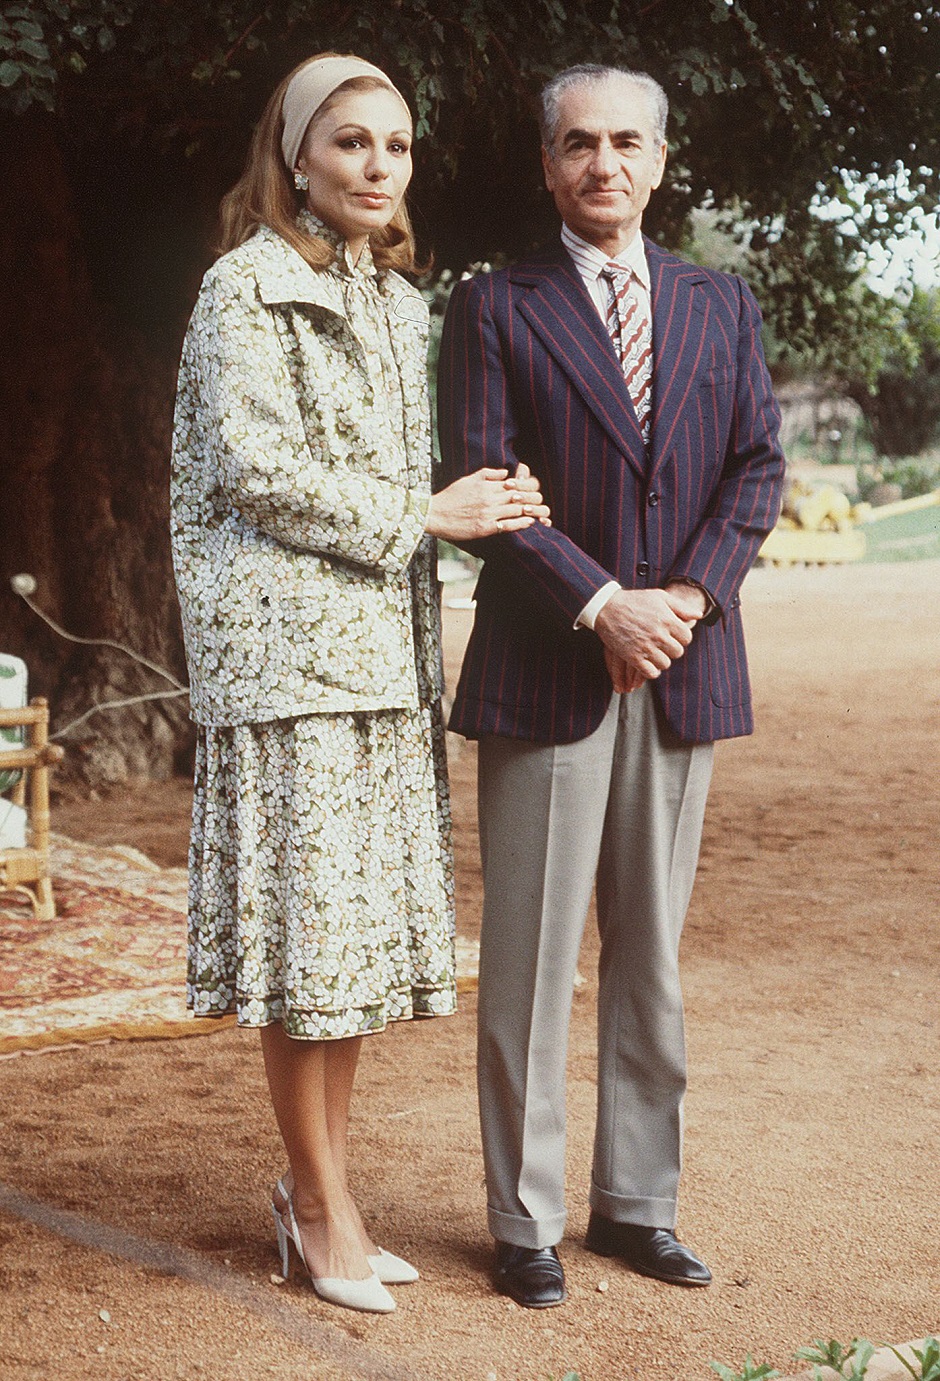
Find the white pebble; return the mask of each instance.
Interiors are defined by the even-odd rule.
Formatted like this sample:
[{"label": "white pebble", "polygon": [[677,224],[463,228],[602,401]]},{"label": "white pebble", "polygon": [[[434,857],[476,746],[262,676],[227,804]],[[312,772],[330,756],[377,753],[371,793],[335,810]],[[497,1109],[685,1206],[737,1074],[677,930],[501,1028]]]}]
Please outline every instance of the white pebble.
[{"label": "white pebble", "polygon": [[270,1280],[273,1285],[280,1286],[286,1283],[286,1278],[277,1273],[272,1273],[270,1276]]},{"label": "white pebble", "polygon": [[98,1316],[101,1321],[107,1324],[111,1322],[111,1315],[107,1309],[102,1308],[99,1312]]},{"label": "white pebble", "polygon": [[606,1280],[601,1280],[597,1285],[596,1290],[600,1293],[604,1293],[608,1291],[609,1287],[609,1282]]}]

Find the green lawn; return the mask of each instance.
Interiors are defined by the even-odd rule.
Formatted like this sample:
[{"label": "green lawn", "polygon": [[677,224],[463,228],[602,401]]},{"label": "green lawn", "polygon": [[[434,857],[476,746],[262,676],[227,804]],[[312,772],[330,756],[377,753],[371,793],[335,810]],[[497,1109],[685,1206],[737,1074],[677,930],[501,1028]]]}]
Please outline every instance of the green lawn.
[{"label": "green lawn", "polygon": [[940,557],[940,504],[930,507],[890,516],[866,524],[863,529],[866,539],[866,554],[863,559],[868,562],[904,561]]}]

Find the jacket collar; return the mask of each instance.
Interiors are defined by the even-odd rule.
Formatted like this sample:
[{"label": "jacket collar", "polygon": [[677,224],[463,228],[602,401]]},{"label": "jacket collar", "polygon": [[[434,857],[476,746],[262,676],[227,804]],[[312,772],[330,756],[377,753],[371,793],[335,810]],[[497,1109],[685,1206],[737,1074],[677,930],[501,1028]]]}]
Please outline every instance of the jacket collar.
[{"label": "jacket collar", "polygon": [[320,306],[342,317],[346,316],[343,298],[343,282],[338,270],[331,266],[325,270],[315,270],[282,236],[266,225],[261,225],[255,235],[254,269],[262,301],[267,305],[274,305],[295,302]]},{"label": "jacket collar", "polygon": [[651,456],[654,470],[666,454],[686,405],[690,402],[694,380],[705,350],[709,313],[709,297],[701,288],[708,281],[707,274],[698,266],[679,259],[647,240],[646,245],[651,277],[651,295],[653,319],[654,379]]},{"label": "jacket collar", "polygon": [[[389,302],[393,326],[400,322],[429,329],[429,312],[425,299],[400,275],[393,271],[377,272],[367,245],[358,264],[349,272],[343,272],[338,263],[323,270],[314,270],[284,238],[268,226],[261,225],[255,235],[254,268],[261,298],[267,306],[293,302],[316,305],[346,320],[345,290],[353,281],[374,280],[379,291]],[[339,237],[324,235],[336,248],[343,245]],[[308,218],[313,225],[320,226],[312,216]]]},{"label": "jacket collar", "polygon": [[659,465],[672,438],[703,348],[707,315],[707,298],[696,287],[707,279],[702,270],[671,255],[644,237],[650,271],[653,318],[654,392],[650,453],[647,457],[635,413],[609,334],[569,254],[561,247],[538,259],[520,264],[509,270],[510,281],[532,289],[519,299],[519,309],[623,455],[639,474],[647,475]]}]

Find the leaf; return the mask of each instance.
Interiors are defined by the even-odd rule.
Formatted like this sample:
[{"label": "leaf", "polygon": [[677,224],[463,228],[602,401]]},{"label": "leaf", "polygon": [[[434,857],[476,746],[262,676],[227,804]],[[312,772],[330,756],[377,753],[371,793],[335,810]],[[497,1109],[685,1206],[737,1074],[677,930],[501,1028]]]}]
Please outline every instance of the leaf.
[{"label": "leaf", "polygon": [[848,1356],[852,1358],[852,1369],[849,1375],[849,1381],[862,1381],[867,1372],[868,1366],[875,1351],[875,1347],[869,1340],[855,1338]]},{"label": "leaf", "polygon": [[[890,1346],[890,1349],[910,1374],[917,1381],[918,1373],[904,1355],[894,1346]],[[915,1350],[915,1357],[918,1355]]]},{"label": "leaf", "polygon": [[771,1381],[780,1376],[779,1372],[768,1364],[755,1365],[752,1356],[749,1352],[745,1358],[742,1370],[734,1373],[728,1366],[710,1360],[709,1366],[718,1373],[722,1381]]},{"label": "leaf", "polygon": [[46,61],[49,57],[49,53],[48,49],[44,43],[35,41],[31,39],[23,39],[19,45],[19,50],[40,61]]},{"label": "leaf", "polygon": [[924,1341],[924,1347],[919,1355],[922,1371],[922,1381],[940,1381],[940,1340],[930,1335]]},{"label": "leaf", "polygon": [[21,20],[17,19],[13,25],[14,29],[25,38],[41,41],[45,37],[41,26],[30,20]]},{"label": "leaf", "polygon": [[0,87],[5,88],[10,88],[19,80],[23,70],[20,64],[7,60],[0,64]]}]

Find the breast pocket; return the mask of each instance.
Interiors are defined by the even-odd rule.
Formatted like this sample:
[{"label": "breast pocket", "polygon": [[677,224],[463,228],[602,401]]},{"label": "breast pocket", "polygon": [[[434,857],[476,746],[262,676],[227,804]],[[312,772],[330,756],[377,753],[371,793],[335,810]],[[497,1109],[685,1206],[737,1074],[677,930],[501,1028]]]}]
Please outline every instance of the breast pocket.
[{"label": "breast pocket", "polygon": [[702,389],[723,390],[730,388],[734,381],[734,368],[729,364],[714,365],[701,372],[698,378],[698,387]]}]

